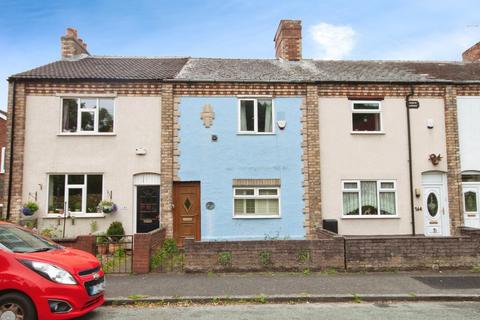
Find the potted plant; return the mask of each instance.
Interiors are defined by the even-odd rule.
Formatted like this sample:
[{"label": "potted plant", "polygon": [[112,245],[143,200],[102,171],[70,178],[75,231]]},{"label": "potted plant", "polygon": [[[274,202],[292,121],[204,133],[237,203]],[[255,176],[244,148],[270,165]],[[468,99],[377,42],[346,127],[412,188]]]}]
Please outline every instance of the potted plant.
[{"label": "potted plant", "polygon": [[122,223],[118,221],[113,221],[107,230],[107,235],[111,242],[109,245],[109,253],[113,253],[118,249],[122,247],[121,241],[125,233]]},{"label": "potted plant", "polygon": [[106,214],[113,213],[117,211],[117,207],[115,203],[110,200],[102,200],[98,205],[101,211]]},{"label": "potted plant", "polygon": [[108,253],[108,242],[109,244],[108,236],[104,233],[102,233],[96,237],[97,249],[98,254],[104,255]]},{"label": "potted plant", "polygon": [[22,212],[25,216],[31,216],[39,209],[38,205],[34,202],[33,201],[29,201],[23,205]]}]

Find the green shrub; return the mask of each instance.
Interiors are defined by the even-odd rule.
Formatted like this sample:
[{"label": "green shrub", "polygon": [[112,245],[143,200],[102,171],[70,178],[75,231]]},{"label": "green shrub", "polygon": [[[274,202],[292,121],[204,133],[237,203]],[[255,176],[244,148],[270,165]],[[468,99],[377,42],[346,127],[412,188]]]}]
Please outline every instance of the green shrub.
[{"label": "green shrub", "polygon": [[150,262],[151,269],[154,271],[160,267],[161,267],[163,271],[172,271],[177,268],[183,268],[183,261],[184,257],[180,249],[178,248],[174,239],[166,239],[163,244],[161,248],[157,249],[157,250],[152,256]]},{"label": "green shrub", "polygon": [[260,264],[264,267],[268,267],[271,266],[272,262],[271,259],[271,255],[270,251],[266,250],[262,250],[259,255]]},{"label": "green shrub", "polygon": [[226,267],[230,267],[232,262],[232,253],[228,251],[223,251],[225,252],[219,252],[218,255],[218,262],[221,266]]},{"label": "green shrub", "polygon": [[125,232],[122,223],[118,221],[113,221],[107,230],[107,234],[112,241],[112,242],[116,243],[120,242],[123,237],[125,234]]},{"label": "green shrub", "polygon": [[310,262],[311,262],[311,251],[308,249],[303,249],[299,251],[297,257],[298,262],[299,262],[303,264]]}]

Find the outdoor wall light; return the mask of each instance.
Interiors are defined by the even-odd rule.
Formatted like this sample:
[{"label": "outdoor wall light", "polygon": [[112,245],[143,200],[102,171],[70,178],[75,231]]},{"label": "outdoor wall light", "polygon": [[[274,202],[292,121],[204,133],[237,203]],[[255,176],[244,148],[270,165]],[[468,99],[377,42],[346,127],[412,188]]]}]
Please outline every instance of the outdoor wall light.
[{"label": "outdoor wall light", "polygon": [[432,119],[427,119],[427,128],[429,129],[433,129],[434,127],[434,120]]},{"label": "outdoor wall light", "polygon": [[145,148],[143,147],[137,147],[136,150],[136,155],[145,155],[147,152]]},{"label": "outdoor wall light", "polygon": [[279,120],[278,119],[277,124],[280,130],[283,130],[286,126],[286,120]]},{"label": "outdoor wall light", "polygon": [[211,139],[213,142],[217,142],[218,140],[218,136],[214,134],[212,136],[211,134]]},{"label": "outdoor wall light", "polygon": [[421,195],[421,191],[420,188],[415,188],[415,195],[418,199]]}]

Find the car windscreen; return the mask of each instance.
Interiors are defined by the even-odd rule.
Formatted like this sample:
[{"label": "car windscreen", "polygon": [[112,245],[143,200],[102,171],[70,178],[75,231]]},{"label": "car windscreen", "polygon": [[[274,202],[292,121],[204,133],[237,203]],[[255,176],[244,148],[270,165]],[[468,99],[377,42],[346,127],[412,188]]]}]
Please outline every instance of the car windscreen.
[{"label": "car windscreen", "polygon": [[17,227],[8,225],[0,225],[0,244],[1,244],[8,249],[14,252],[36,252],[47,251],[60,248],[59,246],[53,243],[34,234]]}]

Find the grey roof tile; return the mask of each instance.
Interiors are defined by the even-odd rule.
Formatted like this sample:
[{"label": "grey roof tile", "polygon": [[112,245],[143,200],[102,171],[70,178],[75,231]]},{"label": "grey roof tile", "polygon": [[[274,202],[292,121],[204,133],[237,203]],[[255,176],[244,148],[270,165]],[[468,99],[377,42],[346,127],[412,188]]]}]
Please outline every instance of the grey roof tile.
[{"label": "grey roof tile", "polygon": [[15,79],[65,79],[132,80],[163,80],[192,81],[241,82],[314,82],[318,81],[331,82],[452,82],[480,83],[480,63],[445,62],[427,61],[332,61],[314,60],[288,61],[272,59],[233,59],[211,58],[167,58],[86,56],[80,59],[58,61],[12,76]]},{"label": "grey roof tile", "polygon": [[86,56],[79,59],[61,60],[24,72],[13,75],[12,78],[17,79],[71,79],[126,80],[161,80],[174,77],[188,60],[188,58],[154,58],[132,57],[110,57]]},{"label": "grey roof tile", "polygon": [[312,60],[290,61],[259,59],[227,59],[191,58],[177,76],[175,80],[194,81],[239,81],[300,82],[316,81],[337,82],[469,82],[480,82],[480,63],[402,61],[334,61]]}]

